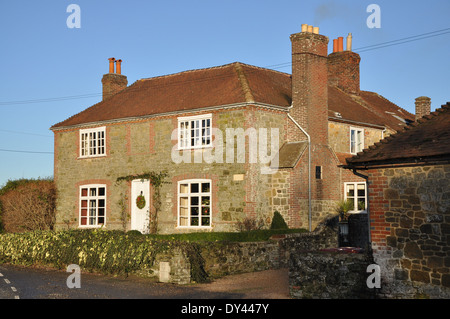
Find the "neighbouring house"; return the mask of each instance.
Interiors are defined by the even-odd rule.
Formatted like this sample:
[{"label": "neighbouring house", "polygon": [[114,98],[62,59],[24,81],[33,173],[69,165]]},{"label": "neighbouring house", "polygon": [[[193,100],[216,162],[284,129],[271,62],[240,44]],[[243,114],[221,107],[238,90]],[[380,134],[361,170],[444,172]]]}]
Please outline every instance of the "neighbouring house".
[{"label": "neighbouring house", "polygon": [[450,102],[430,114],[429,98],[421,97],[416,100],[417,121],[403,130],[386,138],[353,157],[347,159],[346,167],[360,176],[365,175],[368,182],[370,233],[374,260],[380,267],[382,280],[381,291],[388,296],[399,296],[449,298],[450,294]]},{"label": "neighbouring house", "polygon": [[325,217],[333,213],[337,201],[346,198],[354,203],[353,213],[365,213],[367,205],[367,188],[365,180],[338,166],[345,163],[345,158],[357,153],[414,121],[414,116],[376,93],[360,90],[360,56],[351,50],[351,35],[347,39],[347,50],[343,49],[343,36],[333,41],[333,52],[328,54],[329,39],[310,26],[302,25],[302,32],[290,35],[292,46],[292,74],[237,62],[225,65],[138,80],[130,86],[122,71],[121,60],[110,59],[109,72],[102,77],[104,100],[51,127],[55,137],[54,176],[58,191],[57,214],[57,228],[72,227],[78,228],[97,227],[135,229],[142,231],[148,229],[149,215],[154,213],[154,188],[148,179],[138,178],[117,182],[122,177],[138,176],[147,172],[168,172],[167,182],[159,190],[161,203],[157,219],[158,233],[170,233],[192,231],[235,231],[237,223],[247,218],[255,219],[269,225],[275,211],[280,212],[290,227],[312,229]]}]

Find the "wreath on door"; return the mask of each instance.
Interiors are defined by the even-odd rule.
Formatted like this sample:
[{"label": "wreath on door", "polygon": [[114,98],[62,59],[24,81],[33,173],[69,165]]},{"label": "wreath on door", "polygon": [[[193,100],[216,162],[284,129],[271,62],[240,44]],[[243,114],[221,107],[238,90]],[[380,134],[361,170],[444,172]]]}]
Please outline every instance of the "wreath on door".
[{"label": "wreath on door", "polygon": [[145,197],[143,196],[142,191],[141,193],[136,199],[136,205],[139,209],[143,209],[145,207],[146,203]]}]

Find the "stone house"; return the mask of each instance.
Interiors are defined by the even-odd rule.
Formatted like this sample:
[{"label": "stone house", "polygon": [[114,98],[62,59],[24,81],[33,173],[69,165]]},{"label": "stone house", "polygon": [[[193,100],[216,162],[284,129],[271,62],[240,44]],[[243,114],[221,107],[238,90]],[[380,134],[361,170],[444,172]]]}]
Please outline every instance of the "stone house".
[{"label": "stone house", "polygon": [[51,127],[54,134],[54,178],[58,189],[57,228],[74,227],[98,227],[146,230],[150,214],[154,214],[153,196],[155,189],[147,179],[139,178],[118,182],[121,177],[138,176],[147,172],[168,172],[167,183],[160,188],[161,207],[158,215],[158,232],[165,233],[196,231],[235,231],[237,222],[248,218],[260,220],[268,226],[275,211],[279,211],[290,227],[313,229],[322,218],[332,213],[337,201],[345,197],[354,201],[354,212],[364,213],[367,201],[365,180],[338,166],[349,156],[393,133],[414,120],[414,116],[376,93],[360,90],[360,55],[351,51],[351,37],[347,37],[347,51],[343,49],[343,37],[333,40],[333,52],[328,54],[329,38],[318,33],[318,29],[302,24],[302,31],[290,36],[292,47],[292,74],[281,72],[237,62],[221,66],[183,72],[139,80],[129,86],[126,76],[122,74],[121,60],[110,59],[109,72],[102,77],[104,100]]},{"label": "stone house", "polygon": [[450,298],[450,102],[430,114],[429,98],[421,97],[416,100],[417,114],[417,121],[403,130],[386,138],[353,157],[346,159],[347,167],[360,175],[365,175],[369,186],[369,208],[370,232],[374,261],[380,266],[382,279],[381,292],[390,297],[402,296],[417,297]]}]

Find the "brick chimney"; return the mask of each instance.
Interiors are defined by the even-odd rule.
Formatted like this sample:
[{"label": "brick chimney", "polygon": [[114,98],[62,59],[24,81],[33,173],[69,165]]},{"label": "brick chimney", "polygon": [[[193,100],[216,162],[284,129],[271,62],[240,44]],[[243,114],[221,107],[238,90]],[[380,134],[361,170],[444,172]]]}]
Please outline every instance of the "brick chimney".
[{"label": "brick chimney", "polygon": [[415,99],[415,117],[416,121],[426,115],[429,115],[431,111],[431,101],[430,97],[422,96]]},{"label": "brick chimney", "polygon": [[[319,34],[319,28],[306,25],[302,25],[302,32],[290,35],[292,46],[292,108],[289,113],[295,120],[300,125],[306,130],[311,137],[311,144],[328,145],[328,80],[327,65],[328,37]],[[299,140],[303,139],[299,130],[289,131],[289,140]]]},{"label": "brick chimney", "polygon": [[[104,100],[122,90],[127,87],[128,82],[127,77],[121,74],[121,64],[122,60],[116,60],[113,58],[109,58],[109,73],[105,74],[102,79],[103,89],[103,100]],[[117,63],[117,67],[116,74],[114,71],[114,63]]]},{"label": "brick chimney", "polygon": [[343,37],[333,40],[333,52],[328,57],[328,77],[329,85],[337,87],[347,93],[359,95],[360,89],[360,63],[361,59],[358,53],[352,52],[352,35],[349,34],[346,41],[347,47],[345,52],[343,46]]}]

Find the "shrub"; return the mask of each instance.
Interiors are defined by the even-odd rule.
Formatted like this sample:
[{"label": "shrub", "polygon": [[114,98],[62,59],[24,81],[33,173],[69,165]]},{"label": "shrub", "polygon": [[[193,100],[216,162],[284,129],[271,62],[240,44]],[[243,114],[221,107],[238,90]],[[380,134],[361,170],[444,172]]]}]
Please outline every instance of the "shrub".
[{"label": "shrub", "polygon": [[270,229],[274,230],[275,229],[288,229],[288,226],[285,221],[281,214],[277,211],[275,211],[274,214],[270,228]]},{"label": "shrub", "polygon": [[238,221],[236,225],[237,230],[240,232],[258,230],[263,228],[264,226],[264,222],[262,219],[256,220],[255,218],[247,217],[242,220],[243,221]]},{"label": "shrub", "polygon": [[36,180],[32,180],[20,179],[22,180],[10,181],[1,189],[0,194],[2,221],[3,227],[6,232],[22,232],[36,230],[52,230],[55,222],[56,202],[56,188],[53,181],[48,179]]}]

